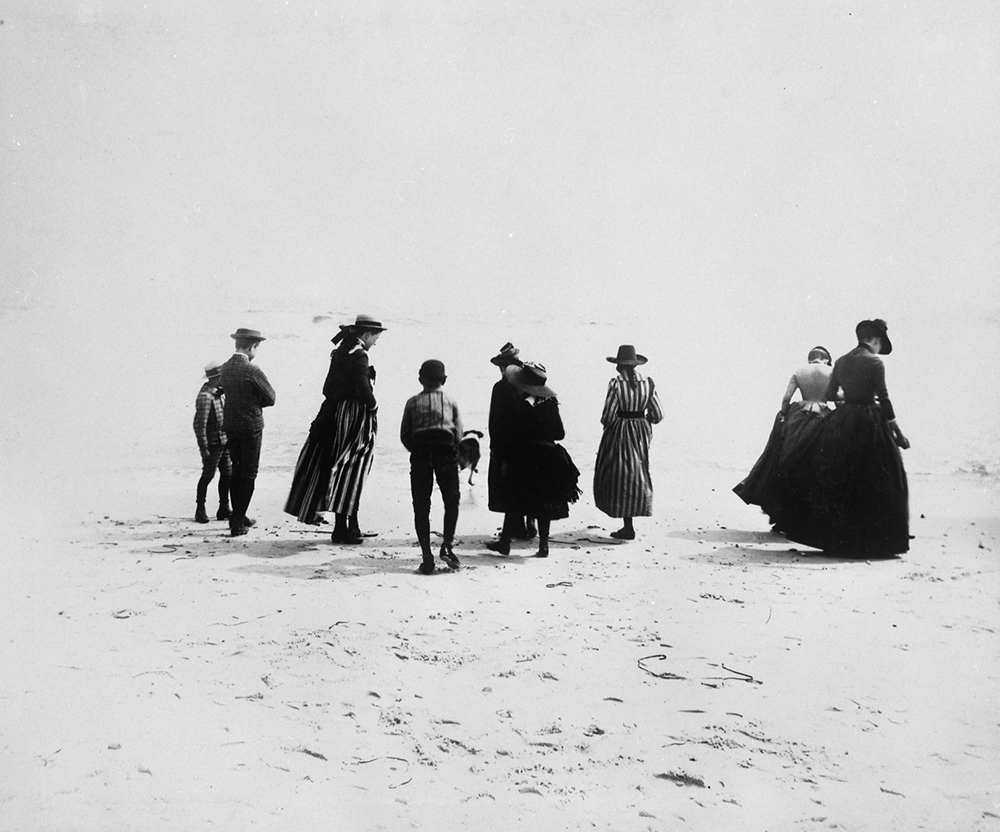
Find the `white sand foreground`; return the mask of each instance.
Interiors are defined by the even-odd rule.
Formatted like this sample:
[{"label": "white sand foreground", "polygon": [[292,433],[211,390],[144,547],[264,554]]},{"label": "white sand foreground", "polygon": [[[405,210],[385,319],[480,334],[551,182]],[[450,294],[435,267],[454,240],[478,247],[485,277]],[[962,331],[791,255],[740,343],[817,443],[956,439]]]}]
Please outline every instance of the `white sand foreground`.
[{"label": "white sand foreground", "polygon": [[419,577],[405,491],[372,493],[361,520],[380,534],[357,548],[333,547],[324,529],[305,528],[281,513],[284,478],[263,476],[253,505],[259,524],[246,538],[229,539],[223,522],[201,527],[190,520],[190,492],[133,493],[73,526],[25,529],[3,555],[0,702],[0,817],[6,830],[510,830],[1000,830],[997,599],[1000,539],[996,486],[975,476],[911,477],[913,550],[901,559],[849,563],[794,549],[727,490],[732,475],[705,466],[684,471],[657,492],[659,517],[637,522],[641,540],[618,546],[600,538],[615,525],[583,504],[554,529],[559,539],[549,560],[528,559],[527,543],[504,559],[482,548],[498,519],[485,510],[485,476],[464,494],[460,532],[461,571]]}]

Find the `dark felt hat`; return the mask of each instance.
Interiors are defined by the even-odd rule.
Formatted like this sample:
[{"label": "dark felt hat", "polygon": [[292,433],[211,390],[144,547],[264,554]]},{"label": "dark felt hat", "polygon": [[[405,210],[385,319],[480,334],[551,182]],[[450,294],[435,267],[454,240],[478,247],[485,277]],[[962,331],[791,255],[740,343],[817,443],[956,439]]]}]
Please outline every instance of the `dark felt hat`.
[{"label": "dark felt hat", "polygon": [[515,348],[511,342],[506,342],[497,355],[490,359],[491,363],[497,366],[504,367],[514,364],[519,364],[519,350]]},{"label": "dark felt hat", "polygon": [[616,357],[607,357],[607,361],[617,365],[632,366],[641,365],[647,363],[647,359],[644,355],[637,354],[633,345],[620,345]]},{"label": "dark felt hat", "polygon": [[430,359],[423,362],[419,371],[419,377],[424,380],[429,381],[436,381],[443,382],[446,377],[445,364],[439,360],[434,359]]},{"label": "dark felt hat", "polygon": [[244,328],[239,328],[229,336],[235,340],[249,340],[262,341],[266,339],[259,330]]},{"label": "dark felt hat", "polygon": [[872,337],[880,337],[882,346],[880,350],[881,354],[888,354],[892,352],[892,344],[887,334],[887,325],[885,321],[881,319],[874,319],[872,320],[864,320],[858,323],[856,327],[856,336],[859,341],[867,340]]},{"label": "dark felt hat", "polygon": [[525,362],[521,365],[511,365],[505,369],[505,376],[510,384],[523,393],[541,398],[552,398],[556,396],[556,392],[546,385],[547,373],[543,364],[532,362]]}]

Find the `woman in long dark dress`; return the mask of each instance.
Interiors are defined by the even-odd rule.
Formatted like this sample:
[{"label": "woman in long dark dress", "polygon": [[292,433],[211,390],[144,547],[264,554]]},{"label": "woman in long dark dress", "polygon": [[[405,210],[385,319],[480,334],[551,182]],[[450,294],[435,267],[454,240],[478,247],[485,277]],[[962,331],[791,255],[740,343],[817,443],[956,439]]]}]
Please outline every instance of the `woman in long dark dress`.
[{"label": "woman in long dark dress", "polygon": [[490,361],[500,369],[500,378],[492,388],[488,425],[490,445],[488,475],[488,506],[490,511],[502,513],[504,517],[499,539],[486,544],[493,551],[509,550],[511,538],[533,538],[536,533],[533,521],[514,511],[510,485],[507,476],[507,455],[516,435],[519,409],[522,397],[506,378],[505,371],[509,366],[520,366],[519,350],[508,341]]},{"label": "woman in long dark dress", "polygon": [[369,364],[368,352],[386,328],[368,315],[358,315],[354,324],[341,326],[333,341],[337,346],[332,353],[330,366],[323,390],[325,399],[310,428],[309,436],[299,456],[285,510],[303,522],[313,522],[319,512],[330,511],[335,513],[336,519],[331,538],[334,543],[355,544],[363,541],[357,517],[362,488],[370,470],[377,431],[377,402],[372,389],[376,371]]},{"label": "woman in long dark dress", "polygon": [[[829,413],[826,395],[832,368],[831,353],[824,347],[816,346],[809,351],[806,365],[795,371],[789,381],[764,451],[746,477],[732,489],[747,505],[759,505],[769,516],[770,522],[780,529],[784,483],[783,470],[809,452],[817,436],[821,422]],[[797,390],[801,395],[801,401],[791,402]]]},{"label": "woman in long dark dress", "polygon": [[864,320],[856,326],[858,346],[835,361],[826,393],[827,400],[835,399],[842,391],[842,400],[821,426],[813,451],[789,466],[786,472],[785,500],[782,525],[787,538],[840,556],[867,558],[903,554],[909,549],[908,486],[900,451],[910,444],[898,425],[885,383],[885,367],[879,356],[893,351],[884,320]]},{"label": "woman in long dark dress", "polygon": [[[565,436],[555,392],[546,385],[547,374],[543,365],[526,361],[522,366],[510,365],[505,372],[507,380],[518,394],[517,406],[510,421],[510,443],[507,447],[507,493],[510,511],[536,519],[539,544],[535,557],[548,557],[550,521],[568,517],[568,505],[579,497],[578,481],[579,472],[566,451],[557,443]],[[488,547],[502,554],[509,554],[510,538],[501,534],[500,539]]]},{"label": "woman in long dark dress", "polygon": [[652,425],[661,422],[663,414],[653,380],[639,373],[635,367],[646,363],[647,357],[637,354],[633,345],[621,345],[616,356],[606,359],[615,364],[618,373],[609,383],[601,420],[604,429],[597,454],[594,477],[594,497],[596,507],[611,517],[623,519],[622,529],[611,532],[611,537],[623,540],[633,540],[635,536],[633,517],[652,515],[653,486],[649,466],[649,450],[652,438]]}]

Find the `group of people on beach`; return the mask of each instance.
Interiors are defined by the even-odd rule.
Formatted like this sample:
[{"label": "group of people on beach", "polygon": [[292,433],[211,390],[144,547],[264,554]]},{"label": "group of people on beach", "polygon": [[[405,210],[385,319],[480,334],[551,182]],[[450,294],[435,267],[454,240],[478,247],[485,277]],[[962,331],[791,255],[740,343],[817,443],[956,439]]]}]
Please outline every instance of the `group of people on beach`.
[{"label": "group of people on beach", "polygon": [[[830,351],[819,345],[809,351],[806,365],[796,370],[788,383],[766,447],[746,478],[732,489],[747,503],[759,506],[768,514],[774,530],[797,542],[823,550],[825,554],[854,558],[888,557],[905,553],[909,549],[908,486],[900,450],[911,446],[897,422],[886,384],[884,364],[879,356],[891,353],[893,348],[884,319],[861,320],[856,327],[857,346],[833,362]],[[797,390],[802,400],[791,402]]]},{"label": "group of people on beach", "polygon": [[[907,480],[900,452],[910,445],[899,426],[887,390],[882,356],[893,351],[885,322],[875,318],[856,325],[857,346],[834,362],[827,348],[815,346],[789,382],[764,451],[747,477],[733,489],[746,503],[761,506],[775,529],[790,539],[844,557],[881,557],[902,554],[909,549]],[[486,543],[488,550],[508,556],[513,539],[539,539],[535,557],[548,558],[551,522],[569,516],[569,505],[578,499],[580,473],[560,441],[565,437],[558,398],[541,363],[522,360],[518,349],[508,341],[490,361],[501,373],[492,390],[489,417],[489,509],[504,515],[498,538]],[[378,403],[374,393],[376,373],[368,354],[387,327],[368,315],[358,315],[353,323],[339,326],[323,388],[324,399],[297,461],[284,510],[306,524],[323,523],[327,511],[335,516],[331,542],[353,546],[366,539],[357,519],[360,500],[371,466],[378,428]],[[217,470],[219,474],[219,520],[228,520],[231,536],[243,536],[255,521],[246,514],[252,498],[261,449],[262,410],[275,402],[274,389],[253,359],[264,337],[257,329],[238,329],[232,336],[236,351],[228,361],[205,366],[207,379],[197,397],[194,427],[204,465],[197,487],[196,521],[207,524],[206,492]],[[653,426],[664,417],[654,382],[637,369],[648,361],[630,345],[623,345],[608,359],[618,370],[607,386],[593,485],[596,507],[623,523],[611,536],[619,540],[635,539],[634,517],[651,516],[653,488],[648,460]],[[410,454],[410,482],[416,535],[422,554],[420,573],[435,572],[429,516],[435,480],[444,502],[443,535],[437,557],[452,570],[460,565],[454,549],[460,499],[459,474],[465,433],[457,402],[443,389],[447,379],[444,362],[429,358],[419,368],[421,391],[405,402],[399,438]]]},{"label": "group of people on beach", "polygon": [[[492,390],[489,418],[489,509],[505,516],[498,537],[485,545],[492,551],[508,556],[513,538],[539,539],[534,557],[548,558],[551,521],[568,517],[570,504],[578,500],[580,473],[560,441],[565,437],[557,396],[541,363],[521,360],[519,351],[508,341],[490,361],[501,373]],[[358,315],[353,323],[339,326],[323,390],[324,399],[298,458],[284,510],[306,524],[321,523],[327,511],[335,516],[331,539],[334,544],[355,545],[366,539],[358,520],[360,500],[371,465],[378,427],[378,405],[374,392],[376,373],[367,355],[387,328],[369,315]],[[217,470],[219,474],[219,520],[228,520],[231,536],[243,536],[254,523],[247,515],[259,461],[263,423],[262,410],[275,402],[275,392],[261,369],[251,363],[264,336],[257,330],[240,328],[232,336],[236,349],[229,361],[206,364],[206,381],[197,395],[194,428],[203,463],[197,490],[196,521],[207,524],[206,492]],[[624,523],[612,536],[622,541],[635,539],[634,517],[651,516],[653,489],[648,461],[653,426],[664,417],[654,383],[636,369],[648,360],[628,344],[608,359],[618,371],[610,382],[602,415],[603,432],[595,465],[594,494],[598,508]],[[423,556],[419,571],[426,575],[435,572],[429,517],[435,479],[444,501],[443,539],[437,556],[452,570],[461,566],[454,550],[460,498],[459,476],[460,450],[466,437],[457,403],[443,388],[447,379],[444,362],[431,358],[420,365],[418,377],[422,390],[405,402],[399,438],[410,454],[410,480],[416,536]]]}]

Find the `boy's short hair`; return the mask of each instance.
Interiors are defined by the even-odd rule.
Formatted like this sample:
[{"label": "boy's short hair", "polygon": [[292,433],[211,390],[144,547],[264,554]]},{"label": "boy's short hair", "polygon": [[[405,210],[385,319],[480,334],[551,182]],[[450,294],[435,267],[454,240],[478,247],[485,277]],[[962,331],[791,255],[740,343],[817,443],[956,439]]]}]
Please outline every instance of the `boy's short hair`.
[{"label": "boy's short hair", "polygon": [[441,361],[434,359],[430,359],[423,362],[420,368],[419,377],[422,381],[443,383],[446,377],[445,366]]}]

